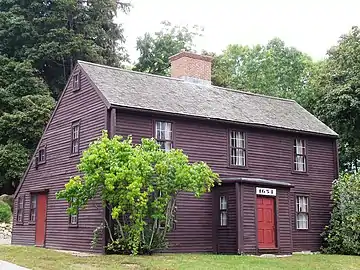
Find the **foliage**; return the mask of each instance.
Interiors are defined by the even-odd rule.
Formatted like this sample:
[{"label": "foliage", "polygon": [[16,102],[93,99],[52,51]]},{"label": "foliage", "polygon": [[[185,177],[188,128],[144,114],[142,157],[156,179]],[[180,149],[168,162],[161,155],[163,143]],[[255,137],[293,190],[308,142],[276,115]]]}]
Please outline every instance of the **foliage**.
[{"label": "foliage", "polygon": [[73,213],[87,204],[89,200],[100,194],[102,201],[110,210],[115,227],[112,232],[106,219],[104,221],[111,238],[110,248],[114,251],[119,251],[123,253],[149,253],[155,249],[164,247],[166,233],[172,229],[176,200],[176,196],[179,191],[185,191],[192,192],[197,196],[209,191],[219,177],[205,163],[201,162],[190,164],[187,156],[180,150],[162,151],[154,139],[143,139],[140,145],[133,145],[131,137],[126,139],[116,136],[111,140],[104,131],[102,138],[90,145],[89,149],[85,151],[78,168],[81,176],[74,177],[65,185],[65,189],[57,193],[57,198],[72,202],[68,212]]},{"label": "foliage", "polygon": [[161,22],[162,28],[160,31],[153,34],[145,33],[143,37],[138,37],[137,42],[137,49],[140,53],[137,63],[135,65],[134,70],[154,74],[168,76],[170,73],[170,66],[169,57],[178,53],[183,49],[190,52],[194,47],[193,41],[195,37],[200,36],[203,29],[196,25],[190,28],[187,26],[174,26],[168,21]]},{"label": "foliage", "polygon": [[0,201],[0,223],[10,223],[12,215],[11,209],[9,205],[7,203]]},{"label": "foliage", "polygon": [[331,218],[330,225],[326,227],[324,232],[322,235],[324,239],[324,245],[322,250],[327,253],[331,253],[351,255],[360,255],[360,199],[359,201],[360,193],[360,174],[357,173],[353,174],[345,173],[340,176],[339,179],[334,182],[333,186],[332,197],[334,204]]},{"label": "foliage", "polygon": [[316,114],[327,124],[339,133],[341,145],[340,150],[340,163],[343,169],[350,171],[353,170],[358,171],[360,160],[360,80],[359,76],[360,72],[360,60],[358,56],[360,55],[360,28],[354,27],[347,35],[343,35],[339,40],[338,45],[329,50],[328,54],[328,58],[324,63],[321,75],[319,78],[319,84],[322,94],[317,103],[316,110]]},{"label": "foliage", "polygon": [[54,106],[54,102],[46,85],[35,73],[29,61],[18,62],[0,55],[0,191],[8,193],[12,193],[16,187],[27,164],[30,156],[37,143],[48,120],[51,112]]},{"label": "foliage", "polygon": [[130,6],[113,0],[50,0],[46,1],[38,0],[29,1],[17,0],[0,0],[0,54],[20,61],[31,60],[34,68],[39,71],[50,88],[55,98],[59,96],[75,63],[79,59],[116,66],[120,65],[120,61],[128,58],[122,46],[125,40],[122,27],[112,22],[119,10],[127,12]]},{"label": "foliage", "polygon": [[268,95],[294,99],[307,108],[311,107],[312,96],[314,92],[311,86],[311,78],[314,71],[314,64],[310,57],[292,47],[287,47],[282,40],[276,38],[269,41],[267,45],[257,45],[252,47],[239,45],[229,45],[223,53],[215,57],[213,64],[212,77],[212,81],[214,85],[255,92]]},{"label": "foliage", "polygon": [[4,195],[0,195],[0,202],[2,202],[7,203],[10,207],[13,212],[14,198],[12,195],[2,194]]}]

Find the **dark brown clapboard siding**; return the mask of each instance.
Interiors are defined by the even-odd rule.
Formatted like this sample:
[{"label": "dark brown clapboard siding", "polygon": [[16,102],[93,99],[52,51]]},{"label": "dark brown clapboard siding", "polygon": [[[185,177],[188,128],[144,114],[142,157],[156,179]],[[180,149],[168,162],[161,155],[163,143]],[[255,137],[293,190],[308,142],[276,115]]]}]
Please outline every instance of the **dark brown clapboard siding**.
[{"label": "dark brown clapboard siding", "polygon": [[[211,121],[205,121],[147,113],[137,113],[118,109],[116,133],[125,136],[132,134],[134,143],[139,143],[141,138],[153,136],[153,120],[168,120],[174,122],[175,147],[180,148],[188,155],[191,161],[205,161],[222,177],[251,177],[288,182],[295,186],[287,196],[282,192],[279,198],[280,234],[285,234],[280,240],[282,252],[287,253],[291,248],[291,244],[297,250],[318,250],[320,246],[320,234],[330,218],[330,192],[332,182],[336,175],[334,166],[335,158],[333,150],[334,139],[324,137],[308,135],[298,135],[308,141],[308,174],[292,174],[293,139],[299,136],[295,133],[233,125],[223,124]],[[242,200],[243,217],[242,232],[243,247],[245,252],[256,253],[255,210],[255,186],[244,185],[243,190],[244,196]],[[228,130],[233,128],[245,131],[248,139],[247,157],[248,169],[236,169],[228,167],[228,151],[227,146]],[[311,212],[310,216],[311,222],[310,230],[305,231],[296,231],[295,226],[295,206],[294,199],[296,193],[304,193],[310,195]],[[204,250],[211,250],[211,244],[209,240],[208,245]],[[201,228],[196,234],[204,234],[205,230]],[[291,224],[291,237],[289,237],[289,228],[286,224]],[[210,222],[207,231],[211,236]],[[290,220],[286,217],[290,211]]]},{"label": "dark brown clapboard siding", "polygon": [[61,100],[57,110],[41,140],[41,145],[47,145],[47,157],[46,164],[40,165],[36,171],[33,163],[19,192],[20,195],[26,194],[24,225],[14,225],[12,240],[12,244],[30,245],[34,245],[35,235],[35,225],[29,225],[29,216],[30,192],[45,189],[49,189],[47,211],[46,239],[45,246],[51,248],[84,251],[88,251],[103,252],[102,241],[100,238],[97,247],[92,251],[90,243],[93,237],[93,230],[102,223],[103,211],[99,200],[92,200],[85,209],[80,210],[79,217],[79,224],[78,228],[69,228],[68,223],[68,216],[66,212],[67,202],[55,198],[55,193],[64,188],[64,184],[68,182],[69,178],[77,174],[76,166],[79,161],[79,156],[70,157],[71,123],[80,119],[80,150],[82,151],[86,149],[91,141],[93,141],[101,135],[101,131],[106,128],[105,124],[106,114],[106,107],[83,73],[81,75],[81,90],[77,92],[72,92],[72,83],[70,82]]},{"label": "dark brown clapboard siding", "polygon": [[167,252],[213,252],[212,243],[213,240],[212,235],[212,194],[208,193],[199,198],[194,197],[194,195],[190,193],[180,193],[177,200],[176,221],[175,230],[168,235],[169,247]]},{"label": "dark brown clapboard siding", "polygon": [[[219,196],[225,196],[227,200],[227,210],[228,220],[227,226],[220,226],[220,223],[218,221],[217,228],[217,241],[218,245],[217,252],[222,253],[236,253],[238,248],[237,245],[237,232],[236,201],[235,184],[227,184],[216,188],[219,189],[215,207],[219,209],[220,205],[219,204]],[[217,221],[221,217],[218,211],[213,212],[218,214]]]}]

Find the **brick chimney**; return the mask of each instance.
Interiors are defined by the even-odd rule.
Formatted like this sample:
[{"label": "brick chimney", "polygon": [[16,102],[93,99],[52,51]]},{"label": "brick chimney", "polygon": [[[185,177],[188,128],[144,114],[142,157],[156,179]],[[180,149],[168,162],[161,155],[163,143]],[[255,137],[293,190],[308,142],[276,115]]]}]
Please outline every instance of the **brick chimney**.
[{"label": "brick chimney", "polygon": [[185,51],[181,51],[181,52],[177,54],[170,57],[169,59],[171,63],[171,77],[180,78],[190,82],[203,84],[207,85],[211,85],[211,63],[213,58],[210,56],[201,55],[190,52]]}]

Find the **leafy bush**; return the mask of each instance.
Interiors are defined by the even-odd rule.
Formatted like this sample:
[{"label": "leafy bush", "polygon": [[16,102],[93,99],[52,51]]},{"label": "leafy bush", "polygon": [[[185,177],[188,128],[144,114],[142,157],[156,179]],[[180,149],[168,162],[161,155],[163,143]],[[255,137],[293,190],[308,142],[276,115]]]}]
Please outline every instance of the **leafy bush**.
[{"label": "leafy bush", "polygon": [[14,199],[12,195],[11,195],[4,194],[0,196],[0,201],[7,203],[11,208],[12,212],[13,210]]},{"label": "leafy bush", "polygon": [[360,255],[360,178],[360,174],[358,173],[353,174],[345,173],[340,176],[339,179],[334,182],[332,191],[333,209],[329,226],[326,227],[322,235],[323,239],[323,244],[322,251],[326,253],[331,253],[351,255]]},{"label": "leafy bush", "polygon": [[10,223],[12,215],[11,209],[9,205],[7,203],[0,201],[0,223],[4,222],[6,223]]},{"label": "leafy bush", "polygon": [[[173,227],[176,199],[178,192],[183,191],[191,192],[198,197],[211,189],[218,180],[218,176],[204,162],[189,163],[188,157],[180,150],[174,149],[167,152],[161,150],[159,144],[153,139],[143,139],[140,145],[133,145],[131,137],[124,139],[119,136],[109,139],[105,131],[102,138],[92,144],[84,154],[78,167],[81,176],[74,177],[65,185],[65,189],[56,194],[58,199],[66,199],[70,204],[69,213],[76,213],[79,208],[85,207],[88,201],[100,194],[104,205],[111,214],[113,226],[109,225],[108,220],[104,219],[104,228],[108,231],[110,242],[107,248],[111,253],[138,254],[150,254],[155,250],[166,248],[166,235]],[[94,232],[95,236],[92,243],[97,243],[96,236],[101,227]]]}]

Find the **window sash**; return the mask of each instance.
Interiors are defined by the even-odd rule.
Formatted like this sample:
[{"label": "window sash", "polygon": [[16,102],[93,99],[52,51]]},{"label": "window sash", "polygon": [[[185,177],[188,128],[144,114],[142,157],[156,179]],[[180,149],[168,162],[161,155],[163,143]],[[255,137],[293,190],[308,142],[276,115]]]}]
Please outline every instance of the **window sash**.
[{"label": "window sash", "polygon": [[166,151],[170,151],[173,147],[173,125],[171,122],[167,122],[157,121],[155,125],[155,138],[160,145],[160,148]]},{"label": "window sash", "polygon": [[36,221],[36,217],[37,201],[37,197],[36,195],[32,195],[31,197],[30,206],[30,212],[29,217],[30,221],[34,222]]},{"label": "window sash", "polygon": [[305,140],[300,139],[296,139],[294,142],[294,170],[297,171],[305,172],[307,170],[307,166],[306,162],[307,158],[306,157],[306,149]]},{"label": "window sash", "polygon": [[79,138],[80,128],[79,123],[77,123],[72,125],[72,135],[71,148],[71,152],[74,153],[79,153]]},{"label": "window sash", "polygon": [[296,196],[296,228],[299,229],[308,229],[309,227],[309,198],[306,196]]},{"label": "window sash", "polygon": [[73,90],[78,90],[79,88],[80,81],[80,77],[79,74],[74,74],[73,77]]},{"label": "window sash", "polygon": [[77,225],[78,223],[78,214],[71,214],[69,220],[71,225]]},{"label": "window sash", "polygon": [[230,134],[230,165],[239,166],[246,166],[246,141],[245,134],[244,132],[236,131],[231,131]]},{"label": "window sash", "polygon": [[225,196],[220,196],[220,210],[227,210],[227,201]]},{"label": "window sash", "polygon": [[38,155],[39,163],[44,163],[46,160],[45,148],[40,148],[42,149],[39,149]]},{"label": "window sash", "polygon": [[220,226],[227,226],[227,211],[221,211],[220,214]]},{"label": "window sash", "polygon": [[20,196],[18,199],[17,212],[16,216],[16,220],[18,223],[22,223],[23,222],[24,206],[25,200],[24,196]]}]

